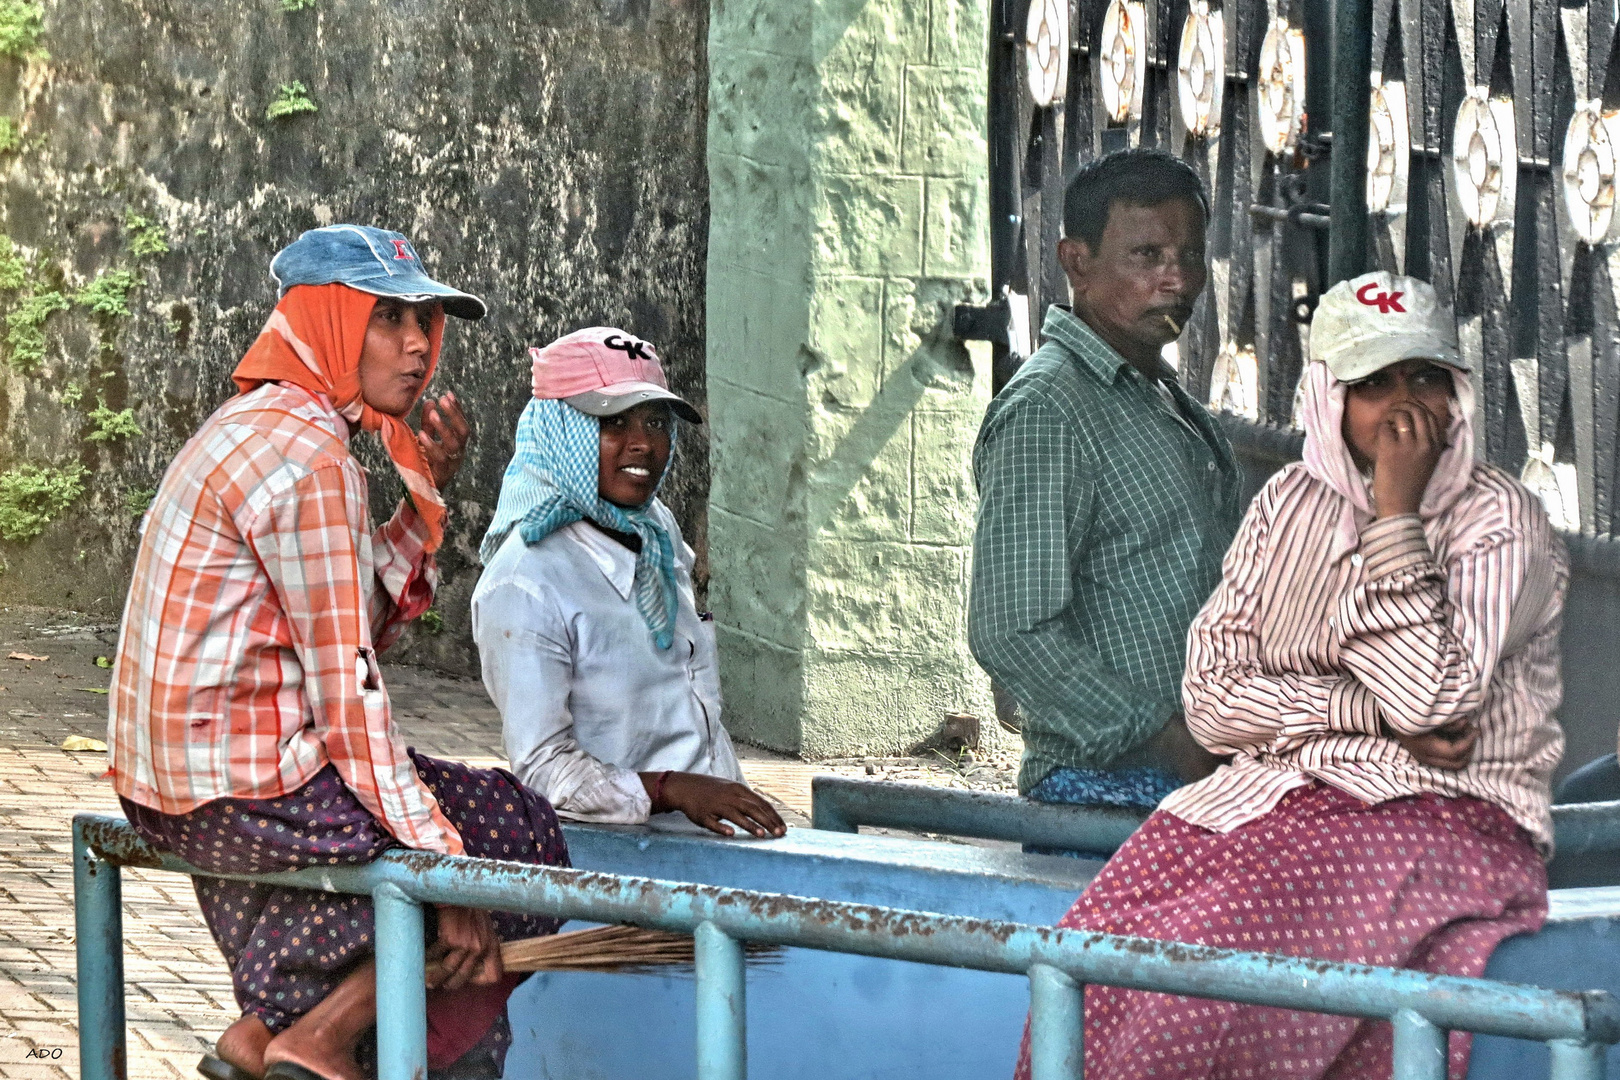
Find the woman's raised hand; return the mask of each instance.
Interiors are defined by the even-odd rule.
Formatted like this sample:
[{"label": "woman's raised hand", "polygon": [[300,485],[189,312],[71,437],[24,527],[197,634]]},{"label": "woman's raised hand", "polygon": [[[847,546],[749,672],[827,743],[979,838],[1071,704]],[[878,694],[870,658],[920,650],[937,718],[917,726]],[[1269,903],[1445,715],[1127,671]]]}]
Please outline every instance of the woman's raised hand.
[{"label": "woman's raised hand", "polygon": [[470,426],[454,394],[449,392],[436,400],[428,399],[423,403],[422,428],[417,437],[419,445],[430,469],[434,486],[442,491],[461,466],[467,444],[471,441]]},{"label": "woman's raised hand", "polygon": [[1445,431],[1441,424],[1427,408],[1415,402],[1402,402],[1390,406],[1378,430],[1372,487],[1378,518],[1418,513],[1425,490],[1445,447]]}]

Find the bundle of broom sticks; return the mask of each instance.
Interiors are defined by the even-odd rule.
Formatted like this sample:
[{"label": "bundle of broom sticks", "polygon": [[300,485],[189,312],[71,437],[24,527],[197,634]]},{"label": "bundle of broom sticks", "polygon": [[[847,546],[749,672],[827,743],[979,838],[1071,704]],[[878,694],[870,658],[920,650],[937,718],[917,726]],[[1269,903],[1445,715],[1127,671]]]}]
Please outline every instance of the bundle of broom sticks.
[{"label": "bundle of broom sticks", "polygon": [[[569,971],[639,973],[655,970],[680,972],[695,965],[695,942],[692,935],[626,925],[609,925],[502,943],[502,963],[507,972]],[[750,964],[773,962],[780,956],[779,946],[745,944],[745,956]]]}]

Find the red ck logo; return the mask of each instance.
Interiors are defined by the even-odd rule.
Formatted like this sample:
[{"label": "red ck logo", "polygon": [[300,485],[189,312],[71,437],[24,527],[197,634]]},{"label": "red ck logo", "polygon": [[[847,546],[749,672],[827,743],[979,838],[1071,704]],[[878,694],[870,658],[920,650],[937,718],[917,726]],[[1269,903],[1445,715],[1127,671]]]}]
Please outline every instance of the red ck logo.
[{"label": "red ck logo", "polygon": [[408,261],[412,259],[413,255],[407,241],[402,239],[393,239],[392,242],[396,251],[395,259]]},{"label": "red ck logo", "polygon": [[1389,314],[1391,311],[1405,313],[1406,310],[1399,302],[1404,293],[1399,291],[1369,295],[1377,287],[1377,282],[1369,282],[1356,291],[1355,296],[1358,301],[1366,306],[1378,308],[1381,314]]}]

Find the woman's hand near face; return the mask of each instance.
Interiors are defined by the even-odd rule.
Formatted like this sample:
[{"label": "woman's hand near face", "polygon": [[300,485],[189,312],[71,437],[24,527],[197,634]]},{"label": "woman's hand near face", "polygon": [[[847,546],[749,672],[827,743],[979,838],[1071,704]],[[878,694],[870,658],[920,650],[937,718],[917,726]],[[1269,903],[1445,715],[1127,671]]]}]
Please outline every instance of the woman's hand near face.
[{"label": "woman's hand near face", "polygon": [[1417,513],[1425,490],[1445,448],[1445,430],[1428,408],[1415,402],[1402,402],[1390,406],[1378,428],[1375,449],[1372,489],[1378,518]]},{"label": "woman's hand near face", "polygon": [[424,403],[422,429],[418,434],[418,441],[430,470],[435,487],[442,491],[461,466],[467,446],[471,440],[470,427],[453,393],[447,393],[434,401],[430,399]]},{"label": "woman's hand near face", "polygon": [[[654,813],[678,811],[700,826],[727,837],[736,835],[728,820],[758,838],[784,836],[786,827],[780,816],[765,799],[743,784],[708,775],[672,771],[664,781],[658,798],[652,808]],[[639,774],[650,796],[658,790],[661,773],[646,772]]]}]

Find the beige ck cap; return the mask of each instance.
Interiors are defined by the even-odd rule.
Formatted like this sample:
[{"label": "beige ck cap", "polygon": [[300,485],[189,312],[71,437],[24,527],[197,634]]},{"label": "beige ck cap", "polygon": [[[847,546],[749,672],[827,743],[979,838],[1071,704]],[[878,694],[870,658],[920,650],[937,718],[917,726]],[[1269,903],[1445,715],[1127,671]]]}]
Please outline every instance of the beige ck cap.
[{"label": "beige ck cap", "polygon": [[1310,346],[1311,359],[1324,361],[1330,373],[1340,382],[1354,382],[1401,360],[1426,359],[1466,372],[1470,368],[1460,357],[1454,318],[1440,303],[1433,287],[1423,280],[1378,270],[1336,284],[1322,296],[1311,323]]}]

